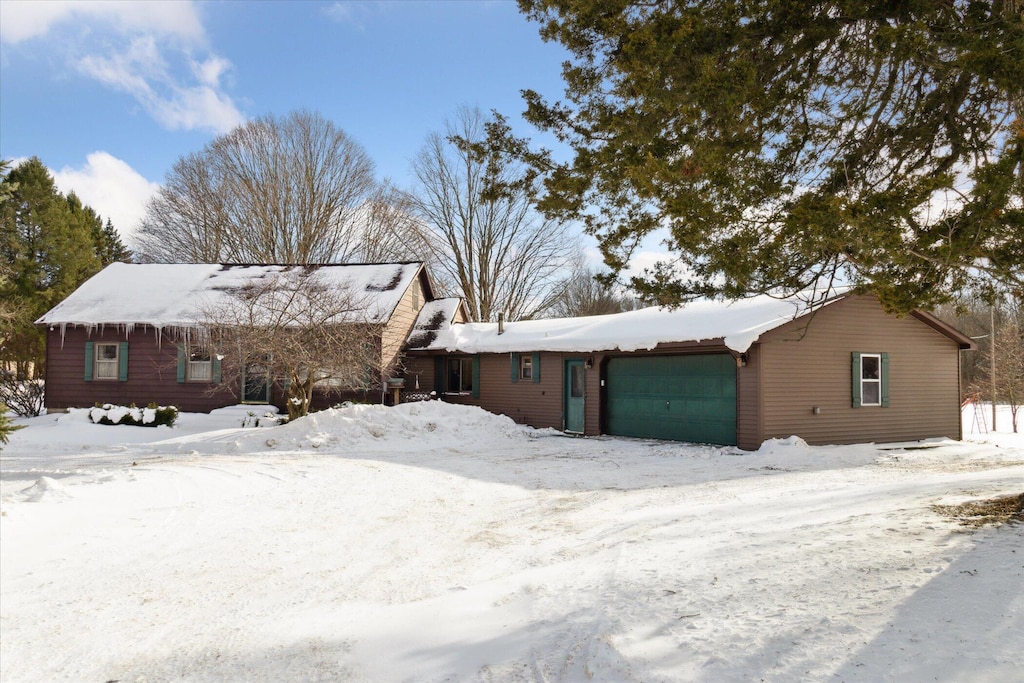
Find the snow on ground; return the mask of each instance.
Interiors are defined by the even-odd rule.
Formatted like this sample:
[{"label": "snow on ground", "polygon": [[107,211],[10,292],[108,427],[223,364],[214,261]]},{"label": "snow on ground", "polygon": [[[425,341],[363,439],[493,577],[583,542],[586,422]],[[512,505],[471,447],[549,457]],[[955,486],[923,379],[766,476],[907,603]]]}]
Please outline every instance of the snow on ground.
[{"label": "snow on ground", "polygon": [[81,411],[24,420],[0,455],[0,680],[69,681],[433,681],[1011,681],[1024,671],[1024,524],[969,531],[933,511],[930,506],[1024,492],[1024,437],[973,432],[965,412],[966,441],[880,446],[809,447],[797,438],[768,442],[758,451],[619,438],[576,439],[523,427],[476,409],[433,402],[392,408],[360,406],[317,414],[281,427],[241,427],[255,417],[247,406],[182,417],[174,429],[92,425]]}]

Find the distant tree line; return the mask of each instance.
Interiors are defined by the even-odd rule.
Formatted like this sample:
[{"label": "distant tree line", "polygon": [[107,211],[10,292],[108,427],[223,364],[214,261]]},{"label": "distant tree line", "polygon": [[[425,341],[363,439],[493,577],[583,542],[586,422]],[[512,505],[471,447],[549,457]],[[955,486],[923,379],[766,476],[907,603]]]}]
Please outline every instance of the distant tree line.
[{"label": "distant tree line", "polygon": [[975,397],[981,400],[1010,406],[1013,431],[1020,431],[1020,408],[1024,405],[1024,301],[1019,295],[1005,294],[1001,296],[990,294],[967,296],[957,305],[950,304],[940,307],[936,312],[940,318],[959,329],[976,341],[978,348],[975,352],[962,354],[962,380],[965,397]]},{"label": "distant tree line", "polygon": [[0,373],[20,381],[43,377],[45,358],[45,333],[34,325],[35,320],[66,297],[87,279],[107,265],[116,261],[130,261],[132,257],[109,218],[105,221],[73,193],[65,195],[57,190],[53,178],[41,160],[33,156],[12,169],[8,161],[0,161]]}]

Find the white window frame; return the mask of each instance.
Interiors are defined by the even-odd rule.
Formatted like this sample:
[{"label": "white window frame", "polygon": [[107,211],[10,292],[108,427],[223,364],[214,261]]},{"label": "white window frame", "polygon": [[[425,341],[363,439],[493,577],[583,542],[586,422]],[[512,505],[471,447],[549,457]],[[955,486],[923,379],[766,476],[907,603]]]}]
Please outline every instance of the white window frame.
[{"label": "white window frame", "polygon": [[519,380],[528,380],[532,381],[534,369],[533,364],[533,356],[530,354],[522,354],[519,358]]},{"label": "white window frame", "polygon": [[[120,376],[120,343],[112,343],[98,342],[94,344],[93,375],[93,380],[119,380]],[[113,347],[113,358],[108,358],[104,357],[104,349]]]},{"label": "white window frame", "polygon": [[[882,406],[882,376],[883,372],[882,367],[882,355],[879,353],[861,353],[860,358],[860,388],[861,406]],[[865,377],[864,362],[865,358],[872,358],[876,359],[877,365],[877,378],[871,378]],[[873,402],[866,401],[864,387],[869,384],[874,384],[877,388],[877,400]]]},{"label": "white window frame", "polygon": [[[213,358],[211,354],[201,351],[191,351],[187,362],[186,377],[187,381],[198,382],[213,382]],[[197,359],[197,357],[203,358],[205,359]]]}]

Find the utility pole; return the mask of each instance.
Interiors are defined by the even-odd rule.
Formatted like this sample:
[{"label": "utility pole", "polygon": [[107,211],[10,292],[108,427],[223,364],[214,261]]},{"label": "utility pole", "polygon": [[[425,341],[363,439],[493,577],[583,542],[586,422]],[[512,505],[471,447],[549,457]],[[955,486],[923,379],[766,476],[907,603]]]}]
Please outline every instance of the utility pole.
[{"label": "utility pole", "polygon": [[992,406],[992,430],[993,434],[997,430],[996,423],[997,408],[996,395],[996,342],[995,319],[995,307],[994,300],[990,307],[990,372],[991,384]]}]

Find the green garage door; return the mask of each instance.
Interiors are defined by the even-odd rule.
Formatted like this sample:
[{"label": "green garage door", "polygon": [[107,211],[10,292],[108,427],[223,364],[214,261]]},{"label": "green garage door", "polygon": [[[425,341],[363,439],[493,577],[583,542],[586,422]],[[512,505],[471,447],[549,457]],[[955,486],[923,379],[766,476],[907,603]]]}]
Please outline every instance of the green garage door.
[{"label": "green garage door", "polygon": [[608,433],[616,435],[687,441],[728,445],[736,445],[736,367],[734,358],[727,354],[631,357],[610,359],[607,371],[607,405]]}]

